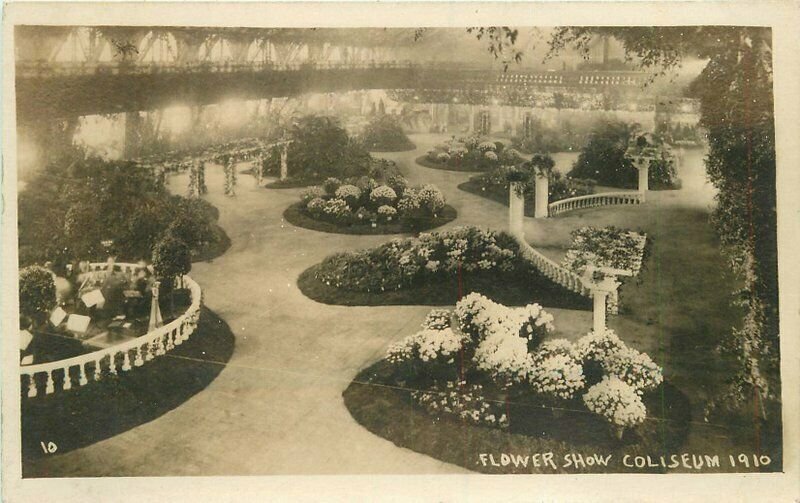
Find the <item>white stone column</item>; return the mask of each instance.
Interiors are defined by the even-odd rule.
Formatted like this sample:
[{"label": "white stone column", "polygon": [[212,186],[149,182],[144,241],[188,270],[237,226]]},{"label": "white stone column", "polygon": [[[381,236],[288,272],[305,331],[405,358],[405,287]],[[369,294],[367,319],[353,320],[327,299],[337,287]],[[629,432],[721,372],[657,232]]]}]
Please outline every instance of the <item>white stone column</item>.
[{"label": "white stone column", "polygon": [[596,333],[602,333],[606,328],[607,298],[609,295],[616,291],[620,283],[612,276],[607,276],[599,282],[594,282],[591,291],[593,302],[593,331]]},{"label": "white stone column", "polygon": [[634,167],[638,170],[638,190],[641,202],[645,202],[647,193],[649,189],[649,168],[650,158],[646,157],[638,156],[633,158]]},{"label": "white stone column", "polygon": [[280,155],[280,180],[284,180],[288,178],[288,143],[284,143]]},{"label": "white stone column", "polygon": [[449,125],[450,106],[449,103],[443,105],[442,130],[442,132],[447,132]]},{"label": "white stone column", "polygon": [[592,290],[593,304],[593,332],[597,334],[603,333],[605,331],[606,323],[606,298],[609,293],[598,289]]},{"label": "white stone column", "polygon": [[549,180],[546,174],[537,173],[535,176],[535,206],[534,217],[538,219],[541,218],[547,218],[549,211],[548,207],[549,201]]},{"label": "white stone column", "polygon": [[467,132],[469,133],[473,133],[475,129],[475,106],[473,105],[469,105],[469,117],[468,128]]},{"label": "white stone column", "polygon": [[509,189],[509,232],[514,236],[524,238],[523,220],[524,216],[524,196],[522,193],[524,183],[520,182],[511,182]]}]

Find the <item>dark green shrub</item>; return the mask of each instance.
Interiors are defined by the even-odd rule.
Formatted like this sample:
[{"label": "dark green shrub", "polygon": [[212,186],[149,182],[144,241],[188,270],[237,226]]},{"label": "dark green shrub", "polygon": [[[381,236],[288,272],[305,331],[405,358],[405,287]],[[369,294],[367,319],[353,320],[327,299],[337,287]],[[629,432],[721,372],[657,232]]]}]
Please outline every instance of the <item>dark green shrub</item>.
[{"label": "dark green shrub", "polygon": [[56,305],[56,290],[54,280],[52,274],[47,270],[39,266],[29,266],[20,270],[19,275],[19,305],[20,315],[27,317],[40,323],[52,310]]}]

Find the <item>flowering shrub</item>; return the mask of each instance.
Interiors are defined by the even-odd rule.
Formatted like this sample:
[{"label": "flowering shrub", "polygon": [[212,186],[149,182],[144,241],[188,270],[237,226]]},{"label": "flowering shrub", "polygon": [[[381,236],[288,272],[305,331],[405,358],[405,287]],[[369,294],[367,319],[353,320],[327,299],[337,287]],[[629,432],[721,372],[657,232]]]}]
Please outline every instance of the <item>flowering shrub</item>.
[{"label": "flowering shrub", "polygon": [[663,371],[648,355],[627,347],[611,354],[602,364],[607,373],[618,378],[635,389],[640,396],[644,391],[653,389],[663,382]]},{"label": "flowering shrub", "polygon": [[326,195],[326,191],[322,187],[316,186],[308,188],[301,192],[300,198],[303,203],[307,205],[311,200],[316,199],[321,199]]},{"label": "flowering shrub", "polygon": [[317,279],[331,286],[354,291],[378,292],[402,289],[439,273],[453,273],[460,267],[465,271],[490,270],[508,271],[512,269],[517,258],[518,248],[513,238],[471,227],[465,227],[443,232],[422,234],[417,238],[395,239],[375,248],[361,251],[340,253],[326,258],[320,265],[316,273]]},{"label": "flowering shrub", "polygon": [[394,174],[387,177],[386,184],[393,189],[395,193],[398,197],[402,196],[408,186],[408,181],[402,175]]},{"label": "flowering shrub", "polygon": [[410,213],[420,208],[420,199],[415,189],[407,189],[400,200],[398,201],[397,208],[399,212],[406,214]]},{"label": "flowering shrub", "polygon": [[487,160],[492,161],[496,161],[499,159],[498,158],[497,154],[493,151],[485,151],[484,156]]},{"label": "flowering shrub", "polygon": [[534,357],[535,362],[548,358],[552,356],[561,355],[577,359],[577,352],[574,345],[566,339],[560,338],[545,341],[538,347]]},{"label": "flowering shrub", "polygon": [[441,330],[451,327],[451,319],[453,314],[452,311],[445,309],[432,309],[427,315],[422,324],[422,329]]},{"label": "flowering shrub", "polygon": [[336,198],[325,201],[322,210],[323,214],[335,220],[338,220],[352,216],[352,212],[345,201],[341,199]]},{"label": "flowering shrub", "polygon": [[359,188],[354,185],[348,185],[341,185],[335,192],[336,199],[343,200],[346,204],[352,208],[357,203],[361,196],[362,192]]},{"label": "flowering shrub", "polygon": [[552,316],[542,310],[538,304],[533,304],[520,308],[510,308],[492,301],[477,293],[471,293],[456,304],[455,317],[459,329],[477,346],[474,359],[478,368],[489,373],[492,377],[505,384],[520,382],[528,376],[533,363],[532,357],[529,353],[529,341],[536,339],[541,340],[545,334],[553,330]]},{"label": "flowering shrub", "polygon": [[611,424],[619,428],[618,433],[620,437],[624,428],[632,427],[643,422],[646,416],[646,407],[634,388],[615,376],[605,376],[602,381],[591,387],[583,397],[583,401],[589,410],[604,417]]},{"label": "flowering shrub", "polygon": [[532,359],[529,353],[526,340],[520,337],[516,331],[511,326],[498,323],[490,325],[490,330],[477,347],[475,351],[474,361],[478,369],[488,372],[501,386],[507,386],[511,384],[521,382],[527,378],[532,366]]},{"label": "flowering shrub", "polygon": [[503,404],[489,402],[484,398],[482,385],[468,384],[464,381],[457,383],[448,380],[445,390],[440,387],[430,391],[416,391],[411,394],[412,398],[431,415],[438,418],[446,415],[453,416],[477,425],[483,425],[502,428],[507,428],[509,424],[508,418],[503,411]]},{"label": "flowering shrub", "polygon": [[311,200],[307,203],[306,207],[311,214],[317,216],[323,213],[326,202],[323,198],[318,197]]},{"label": "flowering shrub", "polygon": [[631,271],[635,276],[641,270],[647,236],[611,226],[603,228],[587,227],[577,229],[572,232],[572,243],[563,261],[563,266],[582,274],[588,264],[600,267],[607,267]]},{"label": "flowering shrub", "polygon": [[336,191],[342,184],[341,180],[333,177],[329,177],[323,182],[322,186],[326,194],[331,196],[335,195]]},{"label": "flowering shrub", "polygon": [[607,360],[610,356],[627,347],[612,329],[607,329],[601,333],[591,332],[577,341],[575,349],[578,360],[585,362],[590,361],[603,362]]},{"label": "flowering shrub", "polygon": [[370,194],[370,199],[373,204],[380,206],[389,205],[397,199],[397,195],[394,190],[390,187],[386,185],[381,185],[372,190]]},{"label": "flowering shrub", "polygon": [[495,151],[497,147],[494,142],[488,141],[481,141],[477,146],[478,150],[485,152],[491,151],[493,152]]},{"label": "flowering shrub", "polygon": [[387,205],[383,205],[378,208],[377,213],[380,221],[386,222],[390,221],[395,217],[397,213],[397,209]]},{"label": "flowering shrub", "polygon": [[446,163],[450,160],[451,156],[449,153],[444,152],[436,153],[434,151],[435,160],[441,163]]},{"label": "flowering shrub", "polygon": [[417,194],[420,203],[420,207],[426,208],[430,214],[435,215],[445,206],[445,198],[441,191],[434,185],[430,184],[426,184],[420,188]]},{"label": "flowering shrub", "polygon": [[390,346],[387,351],[387,360],[393,363],[399,363],[411,360],[417,360],[424,362],[453,363],[455,354],[462,348],[465,338],[462,334],[458,334],[448,327],[443,329],[424,329]]},{"label": "flowering shrub", "polygon": [[536,392],[549,397],[568,400],[573,398],[577,392],[584,388],[585,383],[582,366],[572,357],[562,354],[556,354],[539,360],[533,365],[529,375],[530,383]]}]

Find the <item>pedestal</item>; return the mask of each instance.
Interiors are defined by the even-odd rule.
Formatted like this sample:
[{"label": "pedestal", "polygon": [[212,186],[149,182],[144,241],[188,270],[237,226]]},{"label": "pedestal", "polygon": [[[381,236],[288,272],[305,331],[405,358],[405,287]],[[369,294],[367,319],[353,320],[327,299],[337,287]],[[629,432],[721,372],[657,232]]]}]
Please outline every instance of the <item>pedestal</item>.
[{"label": "pedestal", "polygon": [[638,190],[641,195],[641,201],[644,202],[646,198],[647,193],[649,189],[649,167],[646,162],[637,166],[638,172]]},{"label": "pedestal", "polygon": [[547,218],[549,211],[548,207],[549,203],[549,180],[546,174],[537,174],[535,177],[535,210],[534,214],[535,218]]},{"label": "pedestal", "polygon": [[608,292],[595,289],[592,294],[593,296],[593,333],[598,334],[604,332],[606,327],[606,299]]},{"label": "pedestal", "polygon": [[521,193],[522,186],[522,182],[511,182],[509,190],[509,231],[511,235],[523,238],[524,236],[523,224],[524,212],[524,197]]}]

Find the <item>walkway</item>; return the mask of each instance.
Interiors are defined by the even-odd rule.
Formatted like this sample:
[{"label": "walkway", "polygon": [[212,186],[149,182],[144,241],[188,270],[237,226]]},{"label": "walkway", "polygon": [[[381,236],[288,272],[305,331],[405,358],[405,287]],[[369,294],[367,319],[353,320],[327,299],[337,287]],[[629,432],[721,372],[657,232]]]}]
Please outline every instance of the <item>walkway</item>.
[{"label": "walkway", "polygon": [[[423,306],[347,307],[320,305],[304,297],[294,284],[299,273],[334,252],[373,246],[389,239],[385,236],[358,236],[327,234],[296,228],[282,221],[281,212],[296,200],[300,189],[270,190],[255,188],[252,177],[240,175],[235,199],[222,196],[222,169],[207,169],[208,200],[220,209],[220,222],[233,242],[228,252],[212,262],[195,264],[191,274],[204,288],[206,304],[229,323],[236,337],[236,347],[228,365],[208,388],[160,418],[89,447],[43,460],[37,470],[56,476],[253,475],[278,474],[330,474],[459,473],[463,469],[396,446],[362,428],[350,417],[340,395],[359,370],[382,357],[388,344],[415,331],[429,309]],[[445,136],[416,135],[417,151],[381,155],[399,162],[412,183],[433,183],[439,186],[460,216],[448,226],[469,225],[504,229],[508,211],[503,205],[457,190],[457,186],[471,175],[425,168],[412,161]],[[575,225],[606,223],[608,211],[580,212],[543,223],[526,218],[526,229],[531,240],[559,247]],[[590,312],[555,313],[561,324],[590,326]],[[647,204],[640,209],[626,209],[626,219],[635,214],[652,215]],[[173,178],[172,185],[178,193],[186,186],[186,176]],[[653,201],[664,201],[677,194],[658,194]],[[635,322],[620,319],[616,322],[629,326]]]}]

